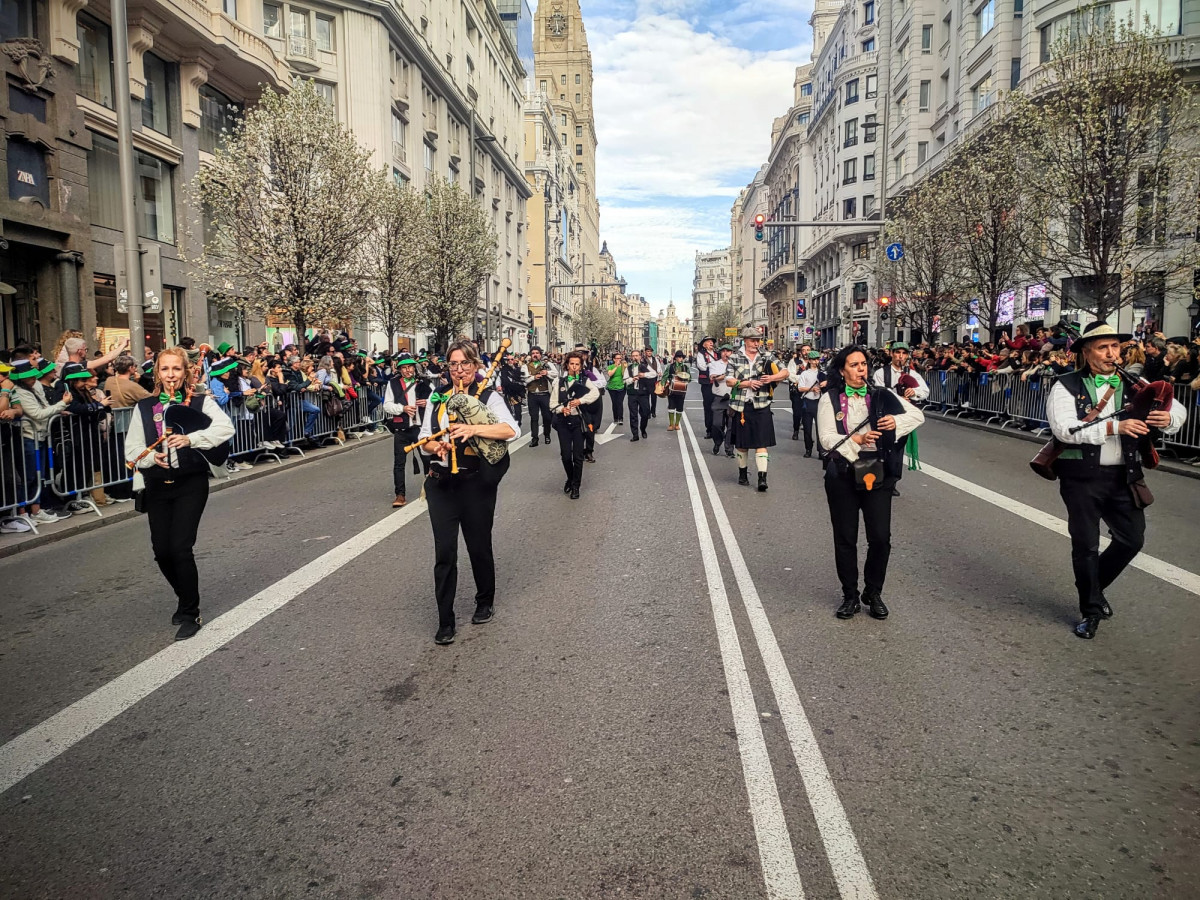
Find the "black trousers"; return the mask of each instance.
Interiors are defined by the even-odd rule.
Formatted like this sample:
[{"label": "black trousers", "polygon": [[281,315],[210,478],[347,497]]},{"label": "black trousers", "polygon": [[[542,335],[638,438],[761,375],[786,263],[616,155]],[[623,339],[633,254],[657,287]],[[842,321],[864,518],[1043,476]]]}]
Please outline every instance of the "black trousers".
[{"label": "black trousers", "polygon": [[552,426],[552,415],[550,410],[548,393],[528,392],[527,398],[531,423],[531,437],[538,437],[540,416],[544,435],[548,441]]},{"label": "black trousers", "polygon": [[495,595],[495,569],[492,545],[492,532],[498,487],[485,485],[477,474],[452,476],[439,466],[442,477],[427,477],[425,484],[426,499],[434,540],[434,583],[440,626],[455,626],[454,604],[458,578],[458,537],[460,530],[467,548],[476,588],[476,604],[493,604]]},{"label": "black trousers", "polygon": [[622,424],[624,420],[624,408],[626,393],[625,389],[610,389],[608,391],[611,403],[613,418],[617,424]]},{"label": "black trousers", "polygon": [[208,473],[203,472],[178,476],[170,483],[146,480],[144,500],[155,561],[178,598],[178,611],[188,615],[198,615],[200,602],[198,576],[193,550],[197,538],[198,528],[209,494]]},{"label": "black trousers", "polygon": [[[1072,477],[1060,479],[1060,492],[1068,513],[1068,527],[1072,548],[1072,561],[1081,614],[1086,617],[1100,614],[1102,591],[1112,583],[1138,554],[1144,545],[1145,525],[1145,512],[1134,505],[1123,466],[1100,466],[1098,476],[1084,479]],[[1099,553],[1100,521],[1108,526],[1112,542],[1103,553]]]},{"label": "black trousers", "polygon": [[647,396],[649,400],[651,414],[656,416],[657,408],[658,395],[651,389]]},{"label": "black trousers", "polygon": [[590,454],[594,452],[596,434],[600,431],[602,424],[604,403],[603,405],[603,395],[592,404],[580,407],[584,422],[584,452]]},{"label": "black trousers", "polygon": [[567,480],[576,488],[580,487],[586,449],[585,427],[581,416],[571,416],[557,415],[555,419],[555,429],[558,434],[560,454]]},{"label": "black trousers", "polygon": [[789,390],[789,396],[792,414],[792,431],[794,435],[801,429],[803,418],[803,406],[804,402],[800,393],[796,391]]},{"label": "black trousers", "polygon": [[647,428],[651,410],[650,395],[643,393],[639,394],[629,393],[628,400],[631,433],[637,434],[639,430],[645,432]]},{"label": "black trousers", "polygon": [[733,443],[729,425],[729,412],[727,408],[713,412],[713,423],[710,436],[715,446],[719,446],[724,443],[727,449],[732,449]]},{"label": "black trousers", "polygon": [[508,401],[508,405],[509,409],[518,426],[518,436],[520,432],[522,424],[522,405],[519,399],[515,402]]},{"label": "black trousers", "polygon": [[804,399],[801,402],[801,422],[806,452],[811,453],[814,443],[814,429],[820,400]]},{"label": "black trousers", "polygon": [[[668,396],[668,410],[674,412],[683,412],[684,408],[684,402],[686,394],[683,392],[671,392]],[[706,413],[711,411],[706,408]]]},{"label": "black trousers", "polygon": [[[408,454],[404,453],[404,448],[417,440],[420,432],[420,426],[412,426],[407,428],[397,430],[393,434],[394,443],[393,448],[393,472],[394,490],[397,495],[406,495],[405,472]],[[411,452],[414,458],[420,460],[420,464],[423,470],[427,472],[428,464],[421,452],[417,450]]]},{"label": "black trousers", "polygon": [[714,421],[712,406],[713,393],[711,383],[706,380],[700,382],[700,388],[703,404],[703,414],[705,430],[705,435],[711,435],[713,427]]},{"label": "black trousers", "polygon": [[890,555],[890,527],[893,479],[886,479],[872,491],[861,491],[856,488],[851,474],[840,471],[836,460],[831,460],[826,469],[825,488],[833,534],[836,570],[844,596],[858,595],[858,575],[857,552],[860,510],[868,544],[864,575],[865,594],[882,594]]}]

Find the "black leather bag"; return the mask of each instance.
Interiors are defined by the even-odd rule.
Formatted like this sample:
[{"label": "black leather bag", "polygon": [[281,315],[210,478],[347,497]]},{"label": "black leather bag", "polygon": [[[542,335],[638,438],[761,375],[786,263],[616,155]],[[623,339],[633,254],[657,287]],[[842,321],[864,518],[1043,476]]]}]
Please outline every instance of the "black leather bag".
[{"label": "black leather bag", "polygon": [[884,468],[883,461],[879,456],[864,454],[852,462],[851,467],[856,489],[864,491],[870,491],[876,489],[884,477]]}]

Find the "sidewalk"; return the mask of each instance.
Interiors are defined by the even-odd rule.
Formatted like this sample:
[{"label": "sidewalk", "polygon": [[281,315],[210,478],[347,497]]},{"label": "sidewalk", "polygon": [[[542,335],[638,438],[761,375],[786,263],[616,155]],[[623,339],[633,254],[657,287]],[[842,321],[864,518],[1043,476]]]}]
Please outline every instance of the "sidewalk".
[{"label": "sidewalk", "polygon": [[[945,416],[940,413],[925,409],[926,420],[944,422],[991,433],[1019,439],[1041,446],[1049,441],[1049,435],[1040,437],[1022,429],[1011,427],[1002,428],[998,426],[975,420],[953,416]],[[1188,478],[1200,479],[1200,468],[1171,458],[1163,454],[1157,471],[1168,472]]]},{"label": "sidewalk", "polygon": [[[113,504],[102,508],[99,516],[90,511],[50,525],[38,525],[38,535],[31,532],[9,535],[0,535],[0,559],[50,543],[55,542],[117,522],[123,521],[141,515],[133,509],[133,502]],[[315,461],[351,451],[356,447],[392,437],[389,433],[382,430],[374,435],[353,433],[347,434],[347,442],[304,451],[303,456],[290,454],[278,463],[264,457],[252,470],[240,470],[227,477],[223,475],[210,479],[210,492],[222,491],[252,480],[264,477]]]}]

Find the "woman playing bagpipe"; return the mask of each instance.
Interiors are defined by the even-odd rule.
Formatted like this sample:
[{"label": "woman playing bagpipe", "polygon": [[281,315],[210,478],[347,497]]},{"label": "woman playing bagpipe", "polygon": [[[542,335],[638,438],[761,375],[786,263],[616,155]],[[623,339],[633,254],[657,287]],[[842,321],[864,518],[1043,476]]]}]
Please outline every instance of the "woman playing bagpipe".
[{"label": "woman playing bagpipe", "polygon": [[435,549],[434,584],[440,622],[434,641],[440,645],[454,642],[456,630],[454,607],[458,570],[458,537],[460,529],[468,552],[476,585],[476,609],[471,621],[479,625],[492,619],[495,593],[495,570],[492,546],[492,533],[498,486],[510,463],[507,444],[520,433],[504,399],[489,386],[496,364],[480,382],[475,379],[483,365],[473,343],[462,340],[451,345],[446,368],[453,384],[448,393],[431,395],[426,406],[419,441],[422,452],[431,458],[425,488]]},{"label": "woman playing bagpipe", "polygon": [[690,362],[687,361],[682,350],[676,350],[671,363],[666,366],[661,381],[668,395],[668,430],[679,431],[683,416],[684,402],[688,385],[691,380]]},{"label": "woman playing bagpipe", "polygon": [[[1167,381],[1147,382],[1129,375],[1118,366],[1121,343],[1130,339],[1102,321],[1090,324],[1072,343],[1077,370],[1058,377],[1047,399],[1047,418],[1055,439],[1030,463],[1036,473],[1060,480],[1060,493],[1067,510],[1073,567],[1082,618],[1073,631],[1080,639],[1094,638],[1100,620],[1113,614],[1104,592],[1138,554],[1144,544],[1145,508],[1154,500],[1143,479],[1142,467],[1153,468],[1159,463],[1152,442],[1158,434],[1175,434],[1186,421],[1186,412]],[[1099,522],[1107,524],[1113,541],[1103,553],[1099,553]]]},{"label": "woman playing bagpipe", "polygon": [[575,350],[565,356],[565,371],[552,382],[550,394],[550,408],[553,414],[553,424],[559,438],[560,454],[566,475],[564,493],[568,493],[571,499],[579,499],[586,441],[584,432],[590,426],[584,409],[600,397],[596,384],[583,371],[584,356]]},{"label": "woman playing bagpipe", "polygon": [[819,442],[827,454],[825,465],[825,489],[833,532],[836,568],[844,599],[835,614],[842,619],[852,618],[860,609],[857,550],[860,510],[868,543],[861,600],[868,605],[870,615],[881,620],[889,615],[882,596],[890,552],[890,525],[893,488],[903,472],[904,437],[925,421],[922,411],[886,388],[869,388],[867,358],[864,350],[853,345],[840,350],[831,363],[827,388],[818,405],[817,422]]},{"label": "woman playing bagpipe", "polygon": [[178,604],[171,623],[179,626],[175,640],[193,637],[201,627],[199,580],[193,551],[199,524],[208,498],[210,465],[222,465],[228,455],[228,442],[234,437],[235,427],[211,395],[194,389],[192,372],[183,348],[168,348],[159,353],[155,365],[155,394],[137,403],[125,440],[125,459],[134,472],[134,492],[140,492],[139,509],[146,512],[155,560],[177,597]]}]

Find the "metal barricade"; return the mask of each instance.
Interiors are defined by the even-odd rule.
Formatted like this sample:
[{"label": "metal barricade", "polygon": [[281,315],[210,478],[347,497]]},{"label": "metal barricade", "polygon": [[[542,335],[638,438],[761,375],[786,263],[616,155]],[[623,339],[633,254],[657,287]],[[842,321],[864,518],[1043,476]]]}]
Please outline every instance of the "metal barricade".
[{"label": "metal barricade", "polygon": [[134,408],[120,408],[103,415],[76,415],[61,413],[50,418],[48,429],[48,441],[50,452],[49,486],[56,496],[83,504],[98,516],[102,516],[99,507],[111,503],[104,489],[130,484],[132,476],[124,461],[124,436],[130,426]]},{"label": "metal barricade", "polygon": [[39,502],[42,486],[39,459],[40,444],[33,444],[32,453],[27,452],[20,421],[0,421],[0,519],[20,519],[34,534],[38,534],[36,524],[30,517],[30,506]]},{"label": "metal barricade", "polygon": [[1181,460],[1192,462],[1200,457],[1200,392],[1185,385],[1176,385],[1175,390],[1175,398],[1184,408],[1188,417],[1183,427],[1175,435],[1164,436],[1164,450]]}]

